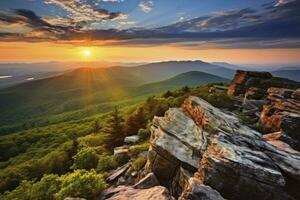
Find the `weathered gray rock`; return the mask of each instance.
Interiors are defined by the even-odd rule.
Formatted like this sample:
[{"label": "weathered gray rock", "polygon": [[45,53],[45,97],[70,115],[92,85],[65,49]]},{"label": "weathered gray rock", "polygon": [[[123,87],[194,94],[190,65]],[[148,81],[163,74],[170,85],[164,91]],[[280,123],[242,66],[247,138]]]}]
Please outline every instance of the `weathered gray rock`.
[{"label": "weathered gray rock", "polygon": [[286,151],[290,152],[294,152],[296,148],[296,150],[298,150],[298,146],[300,146],[300,143],[284,133],[285,132],[280,131],[272,133],[266,134],[263,137],[266,141],[274,146],[275,146],[280,149]]},{"label": "weathered gray rock", "polygon": [[[272,131],[280,131],[287,135],[296,141],[296,143],[300,143],[300,101],[294,98],[293,98],[297,92],[296,91],[282,88],[268,88],[268,97],[269,103],[264,105],[263,110],[260,117],[260,121],[261,125],[263,125],[265,129]],[[300,149],[299,144],[295,148]]]},{"label": "weathered gray rock", "polygon": [[117,180],[119,178],[126,173],[126,171],[130,168],[131,164],[132,163],[128,163],[118,168],[112,172],[111,171],[111,175],[105,180],[108,182],[113,182]]},{"label": "weathered gray rock", "polygon": [[131,187],[121,186],[118,187],[114,189],[112,189],[106,193],[106,199],[109,200],[175,200],[170,194],[166,188],[161,186],[157,186],[147,189],[135,189]]},{"label": "weathered gray rock", "polygon": [[114,148],[114,156],[117,162],[120,163],[124,163],[128,161],[129,159],[129,148],[126,146],[120,146],[122,147],[118,147]]},{"label": "weathered gray rock", "polygon": [[213,189],[209,186],[201,184],[198,180],[194,178],[190,178],[186,189],[182,196],[178,199],[181,200],[223,200],[225,199],[221,196],[219,192]]},{"label": "weathered gray rock", "polygon": [[193,120],[183,113],[182,109],[174,108],[167,111],[164,117],[155,117],[153,121],[151,141],[151,146],[148,153],[148,157],[147,170],[154,173],[162,185],[169,187],[171,184],[173,178],[176,174],[177,169],[181,166],[195,171],[199,167],[200,159],[202,149],[207,145],[206,137],[204,137],[200,129]]},{"label": "weathered gray rock", "polygon": [[135,189],[147,189],[152,187],[160,185],[159,184],[159,183],[156,177],[153,173],[150,173],[148,174],[137,183],[134,186]]},{"label": "weathered gray rock", "polygon": [[131,144],[137,143],[139,140],[140,139],[138,135],[135,135],[126,137],[125,136],[124,143]]},{"label": "weathered gray rock", "polygon": [[[148,155],[147,170],[152,171],[163,185],[169,188],[171,193],[176,197],[180,196],[186,198],[192,194],[197,194],[197,192],[191,193],[187,189],[188,181],[193,175],[198,185],[204,184],[209,186],[221,193],[223,197],[230,199],[241,199],[245,200],[256,199],[266,200],[277,199],[293,199],[298,198],[296,189],[287,190],[287,186],[291,185],[295,186],[300,183],[299,178],[300,173],[299,152],[289,147],[288,150],[269,141],[265,141],[261,134],[254,130],[242,124],[234,114],[226,113],[219,109],[214,107],[205,101],[196,97],[189,97],[183,104],[181,109],[177,108],[172,108],[167,111],[164,117],[155,117],[152,128],[151,145]],[[199,188],[199,194],[205,193],[212,194],[205,186]]]}]

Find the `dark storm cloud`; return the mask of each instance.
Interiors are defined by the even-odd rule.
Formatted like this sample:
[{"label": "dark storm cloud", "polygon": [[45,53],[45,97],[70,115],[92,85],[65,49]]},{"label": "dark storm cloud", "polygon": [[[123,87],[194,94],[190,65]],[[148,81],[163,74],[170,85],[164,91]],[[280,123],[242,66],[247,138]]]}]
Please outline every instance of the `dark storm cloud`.
[{"label": "dark storm cloud", "polygon": [[[211,47],[215,45],[220,45],[226,48],[299,48],[300,34],[300,0],[284,2],[274,4],[264,4],[262,10],[255,10],[248,8],[237,10],[232,10],[212,13],[211,15],[200,17],[158,28],[149,29],[135,28],[124,30],[111,29],[105,30],[86,29],[85,21],[78,21],[71,18],[53,19],[49,19],[41,18],[31,11],[25,10],[16,10],[12,13],[0,13],[0,21],[7,23],[22,23],[35,30],[41,30],[53,33],[50,39],[71,43],[75,40],[84,40],[87,38],[92,41],[117,40],[110,45],[151,45],[166,44],[177,45],[189,48]],[[119,13],[113,14],[105,10],[93,10],[92,18],[94,18],[96,12],[104,19],[113,19],[119,15]],[[81,15],[77,8],[72,6],[71,1],[61,1],[49,0],[49,2],[54,3],[60,2],[64,7],[77,15]],[[20,33],[16,38],[29,38],[33,42],[35,38],[35,34],[28,36]],[[36,41],[47,40],[47,35],[44,37],[36,37]],[[9,37],[11,41],[12,35],[7,36],[2,36],[2,41]],[[88,17],[86,13],[83,13],[82,18]]]}]

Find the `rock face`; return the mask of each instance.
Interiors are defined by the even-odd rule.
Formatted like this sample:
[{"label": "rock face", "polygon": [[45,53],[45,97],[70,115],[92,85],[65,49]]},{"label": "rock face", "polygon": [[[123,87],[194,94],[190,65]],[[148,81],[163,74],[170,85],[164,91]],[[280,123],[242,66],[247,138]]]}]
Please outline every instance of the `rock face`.
[{"label": "rock face", "polygon": [[247,90],[252,87],[259,87],[260,92],[256,91],[255,92],[257,96],[259,92],[260,94],[261,92],[260,97],[268,88],[273,87],[280,87],[284,86],[286,88],[295,89],[300,86],[297,82],[282,78],[274,77],[268,72],[260,72],[246,71],[242,71],[238,70],[233,80],[232,81],[227,93],[230,96],[235,96],[244,95]]},{"label": "rock face", "polygon": [[[184,103],[181,108],[172,108],[167,111],[164,117],[155,117],[153,121],[151,140],[151,145],[148,156],[148,160],[146,170],[154,173],[161,184],[168,188],[173,196],[183,199],[221,199],[224,197],[228,199],[241,199],[245,200],[256,199],[265,200],[278,199],[295,199],[300,198],[297,188],[300,184],[300,154],[297,150],[289,151],[265,140],[260,133],[253,130],[242,124],[235,115],[222,112],[205,101],[196,97],[189,97]],[[250,75],[246,73],[238,79],[243,80]],[[268,73],[263,75],[269,77]]]},{"label": "rock face", "polygon": [[263,126],[271,131],[281,131],[295,140],[300,142],[300,100],[297,99],[297,94],[299,91],[299,89],[295,91],[287,89],[279,88],[270,88],[267,90],[269,103],[263,106],[263,110],[260,117],[260,122]]},{"label": "rock face", "polygon": [[272,75],[268,72],[256,72],[242,71],[238,70],[228,90],[228,93],[226,93],[230,96],[237,96],[241,94],[244,95],[247,89],[247,88],[254,87],[258,84],[256,83],[259,82],[263,79],[268,79],[272,78]]}]

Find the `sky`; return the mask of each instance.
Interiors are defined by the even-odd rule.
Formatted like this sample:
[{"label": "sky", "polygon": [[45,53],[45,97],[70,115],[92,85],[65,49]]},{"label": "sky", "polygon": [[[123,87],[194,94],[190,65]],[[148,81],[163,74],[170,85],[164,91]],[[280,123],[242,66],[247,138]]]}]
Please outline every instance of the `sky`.
[{"label": "sky", "polygon": [[0,0],[0,62],[30,62],[53,61],[94,61],[145,62],[168,60],[193,60],[218,61],[236,63],[300,63],[300,0],[177,0],[27,0]]}]

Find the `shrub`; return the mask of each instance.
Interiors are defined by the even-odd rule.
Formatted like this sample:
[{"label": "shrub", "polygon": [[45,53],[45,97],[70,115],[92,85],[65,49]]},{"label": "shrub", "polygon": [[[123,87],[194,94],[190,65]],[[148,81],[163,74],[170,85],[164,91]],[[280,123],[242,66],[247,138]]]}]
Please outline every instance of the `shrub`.
[{"label": "shrub", "polygon": [[147,160],[145,156],[141,156],[139,157],[135,160],[133,161],[132,165],[134,170],[138,171],[142,169],[145,165]]},{"label": "shrub", "polygon": [[149,147],[149,142],[146,142],[144,143],[132,146],[129,149],[129,153],[130,157],[136,157],[141,153],[145,151],[148,151]]},{"label": "shrub", "polygon": [[73,169],[85,169],[90,170],[88,169],[96,168],[98,163],[99,158],[96,152],[93,148],[89,147],[87,147],[81,150],[73,157],[74,161],[72,168]]},{"label": "shrub", "polygon": [[61,180],[58,175],[57,175],[49,174],[51,175],[46,175],[38,182],[33,185],[31,199],[38,200],[55,200],[54,195],[60,190]]},{"label": "shrub", "polygon": [[32,186],[32,182],[28,181],[22,181],[20,185],[14,190],[11,192],[6,192],[2,195],[0,195],[0,199],[11,200],[21,199],[24,200],[31,200],[31,194]]},{"label": "shrub", "polygon": [[102,155],[99,160],[98,163],[97,167],[97,171],[102,172],[106,172],[110,170],[115,169],[118,165],[118,164],[114,156],[112,155]]},{"label": "shrub", "polygon": [[96,197],[101,191],[107,187],[107,186],[102,175],[101,174],[97,174],[94,170],[89,171],[83,170],[75,170],[73,173],[64,175],[60,178],[62,182],[60,191],[55,195],[57,199],[62,200],[67,197],[77,197],[89,199],[96,199]]},{"label": "shrub", "polygon": [[149,139],[151,134],[150,128],[151,130],[152,122],[150,121],[148,121],[146,128],[139,129],[138,134],[138,135],[140,139],[141,140],[143,141]]}]

